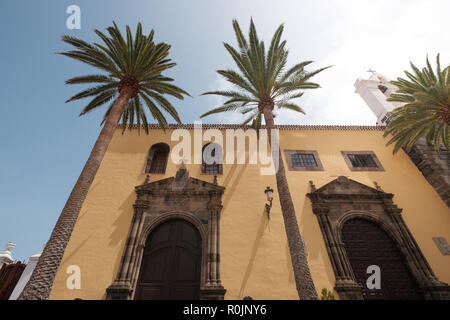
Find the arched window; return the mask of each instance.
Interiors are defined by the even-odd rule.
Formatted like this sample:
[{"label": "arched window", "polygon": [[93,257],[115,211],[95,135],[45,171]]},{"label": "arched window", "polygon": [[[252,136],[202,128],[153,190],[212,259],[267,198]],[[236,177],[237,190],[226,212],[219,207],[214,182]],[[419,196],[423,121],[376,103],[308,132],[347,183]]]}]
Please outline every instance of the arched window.
[{"label": "arched window", "polygon": [[202,152],[202,168],[201,170],[203,174],[223,174],[223,164],[222,149],[220,145],[215,143],[208,143],[203,147]]},{"label": "arched window", "polygon": [[168,145],[164,143],[157,143],[150,148],[147,160],[146,168],[145,173],[164,174],[165,172],[168,158],[170,149]]}]

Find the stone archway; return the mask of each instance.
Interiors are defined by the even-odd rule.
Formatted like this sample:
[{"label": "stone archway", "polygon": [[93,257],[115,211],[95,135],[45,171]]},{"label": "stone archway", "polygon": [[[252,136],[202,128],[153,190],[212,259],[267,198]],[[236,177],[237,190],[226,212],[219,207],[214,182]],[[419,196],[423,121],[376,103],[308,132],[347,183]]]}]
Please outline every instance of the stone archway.
[{"label": "stone archway", "polygon": [[140,273],[145,254],[146,242],[153,231],[158,229],[159,225],[173,219],[181,219],[186,223],[190,223],[199,232],[201,239],[201,263],[199,299],[223,299],[226,291],[221,284],[220,275],[220,224],[221,198],[225,188],[208,182],[189,177],[188,171],[183,165],[173,177],[141,185],[136,187],[137,198],[134,207],[134,213],[129,232],[116,278],[111,286],[107,288],[107,299],[120,299],[129,300],[135,297]]},{"label": "stone archway", "polygon": [[311,192],[306,195],[311,199],[313,211],[317,218],[324,240],[336,279],[335,288],[339,295],[340,299],[364,299],[362,281],[358,281],[346,251],[344,239],[340,236],[347,220],[358,218],[365,219],[374,223],[387,233],[394,243],[418,287],[425,299],[450,299],[450,289],[448,285],[438,280],[417,244],[402,217],[402,210],[393,203],[393,194],[384,192],[379,186],[375,189],[345,177],[341,176],[318,189],[310,180]]},{"label": "stone archway", "polygon": [[[357,283],[362,286],[362,295],[365,300],[418,300],[423,299],[423,295],[395,243],[377,224],[367,219],[359,218],[352,218],[345,222],[341,231],[341,238],[348,258]],[[380,287],[368,289],[366,281],[372,273],[367,273],[369,266],[376,266],[379,270],[379,281]]]}]

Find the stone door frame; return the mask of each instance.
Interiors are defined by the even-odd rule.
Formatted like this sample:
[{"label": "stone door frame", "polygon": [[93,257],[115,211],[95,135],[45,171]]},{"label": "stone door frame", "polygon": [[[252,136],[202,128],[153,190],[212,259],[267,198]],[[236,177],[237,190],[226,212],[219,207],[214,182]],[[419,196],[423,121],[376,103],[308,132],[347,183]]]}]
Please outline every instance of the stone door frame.
[{"label": "stone door frame", "polygon": [[202,253],[200,295],[200,300],[223,300],[226,291],[221,284],[220,275],[220,226],[221,198],[225,188],[217,185],[189,177],[187,170],[182,167],[177,173],[176,177],[161,180],[136,187],[137,199],[134,205],[134,213],[117,275],[112,285],[107,288],[107,300],[130,300],[134,298],[135,289],[137,284],[145,246],[148,237],[154,229],[162,223],[174,219],[181,219],[190,223],[199,231],[202,241]]},{"label": "stone door frame", "polygon": [[335,289],[341,299],[359,300],[363,299],[361,286],[357,283],[342,241],[342,228],[345,222],[354,218],[366,219],[374,223],[389,235],[396,245],[404,259],[405,263],[416,281],[425,299],[450,299],[450,289],[448,285],[438,280],[432,270],[405,223],[401,214],[402,210],[393,203],[393,194],[385,193],[379,186],[372,188],[345,177],[341,176],[317,190],[311,180],[311,192],[306,195],[311,199],[313,211],[317,218],[335,276]]},{"label": "stone door frame", "polygon": [[[138,239],[137,244],[138,249],[137,254],[136,264],[138,267],[135,274],[132,274],[131,279],[132,288],[136,288],[138,283],[142,264],[142,260],[144,253],[146,244],[149,237],[155,229],[165,222],[176,220],[182,220],[191,224],[199,233],[201,240],[201,264],[200,287],[206,283],[206,267],[208,263],[207,258],[208,250],[208,246],[206,242],[208,238],[207,231],[200,221],[188,212],[167,212],[162,215],[153,219],[144,229]],[[133,293],[130,299],[134,299],[135,289]]]}]

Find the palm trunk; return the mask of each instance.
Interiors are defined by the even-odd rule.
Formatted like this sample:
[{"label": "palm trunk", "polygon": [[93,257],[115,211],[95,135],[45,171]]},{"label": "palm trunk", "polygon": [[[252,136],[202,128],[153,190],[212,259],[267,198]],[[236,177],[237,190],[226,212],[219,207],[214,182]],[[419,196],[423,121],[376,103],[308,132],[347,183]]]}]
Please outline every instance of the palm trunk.
[{"label": "palm trunk", "polygon": [[[278,148],[279,158],[279,167],[276,173],[277,186],[285,227],[292,263],[296,285],[299,297],[302,300],[317,300],[318,296],[312,279],[307,260],[305,249],[305,245],[298,226],[295,210],[289,189],[280,148]],[[269,138],[269,142],[271,145],[271,130],[274,129],[274,124],[272,112],[272,108],[269,106],[265,106],[263,110],[264,117]]]},{"label": "palm trunk", "polygon": [[49,298],[54,279],[75,224],[83,203],[115,131],[118,123],[131,95],[130,90],[122,90],[122,91],[110,112],[97,140],[83,169],[65,205],[49,239],[33,272],[29,280],[19,298],[21,300],[44,300]]}]

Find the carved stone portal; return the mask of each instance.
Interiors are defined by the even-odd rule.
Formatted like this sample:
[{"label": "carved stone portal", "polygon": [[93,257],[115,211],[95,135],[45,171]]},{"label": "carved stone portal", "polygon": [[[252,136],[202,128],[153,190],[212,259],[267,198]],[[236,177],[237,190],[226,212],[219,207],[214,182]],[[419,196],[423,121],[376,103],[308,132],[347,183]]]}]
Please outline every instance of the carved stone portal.
[{"label": "carved stone portal", "polygon": [[341,176],[318,189],[311,182],[311,193],[306,194],[312,201],[313,211],[318,220],[336,279],[335,288],[341,299],[363,299],[361,284],[357,283],[342,241],[342,228],[345,222],[354,218],[360,218],[372,221],[388,234],[397,246],[409,270],[416,281],[425,299],[450,299],[450,290],[448,285],[438,280],[432,270],[405,223],[401,214],[402,210],[393,203],[393,194],[385,193],[379,186],[375,189]]},{"label": "carved stone portal", "polygon": [[220,213],[222,208],[221,199],[225,188],[190,177],[183,164],[174,177],[169,178],[142,185],[136,187],[137,198],[134,207],[134,213],[126,243],[115,281],[107,290],[107,300],[117,299],[126,300],[133,299],[138,279],[142,257],[146,241],[152,230],[162,222],[172,219],[183,219],[193,224],[198,230],[202,239],[202,252],[200,298],[204,300],[223,299],[226,291],[221,284],[220,275]]}]

